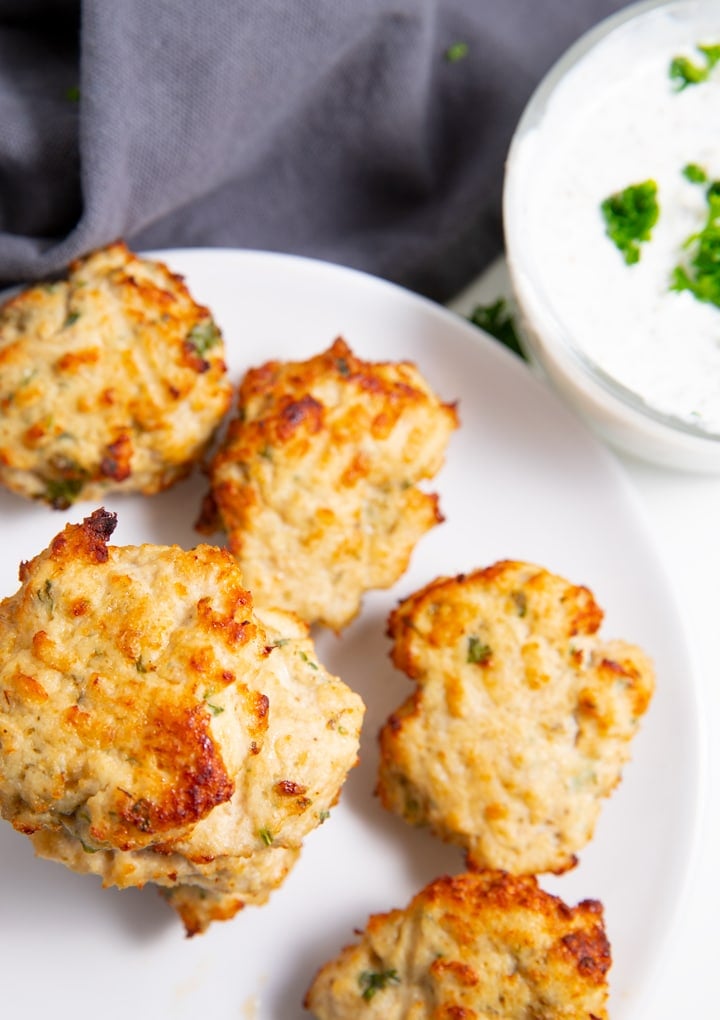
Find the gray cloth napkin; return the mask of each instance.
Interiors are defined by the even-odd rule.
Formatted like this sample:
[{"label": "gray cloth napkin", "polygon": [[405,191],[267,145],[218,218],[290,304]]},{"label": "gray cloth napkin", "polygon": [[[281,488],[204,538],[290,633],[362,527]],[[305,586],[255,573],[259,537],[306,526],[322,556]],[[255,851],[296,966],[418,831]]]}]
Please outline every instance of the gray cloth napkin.
[{"label": "gray cloth napkin", "polygon": [[591,24],[624,5],[623,0],[243,0],[84,0],[0,0],[0,282],[32,279],[62,269],[70,259],[122,236],[134,247],[229,246],[300,253],[364,269],[444,301],[478,273],[502,247],[500,204],[503,164],[514,125],[535,84],[564,49]]}]

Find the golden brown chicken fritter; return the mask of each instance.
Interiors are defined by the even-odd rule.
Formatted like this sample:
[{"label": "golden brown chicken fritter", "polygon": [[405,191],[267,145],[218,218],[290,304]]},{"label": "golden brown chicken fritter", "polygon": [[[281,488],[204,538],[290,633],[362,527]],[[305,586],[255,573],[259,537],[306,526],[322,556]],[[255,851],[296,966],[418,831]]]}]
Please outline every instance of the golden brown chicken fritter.
[{"label": "golden brown chicken fritter", "polygon": [[307,995],[305,1004],[319,1020],[531,1020],[607,1020],[607,974],[611,961],[610,948],[605,934],[602,907],[597,901],[587,900],[572,908],[539,888],[534,876],[512,877],[503,872],[487,871],[437,879],[415,896],[407,908],[372,916],[358,943],[344,948],[338,957],[320,969]]},{"label": "golden brown chicken fritter", "polygon": [[209,311],[194,301],[182,279],[159,262],[138,258],[119,242],[71,263],[66,279],[34,285],[17,294],[0,307],[0,482],[18,494],[64,509],[79,499],[99,499],[109,491],[156,493],[183,477],[203,454],[231,401],[231,386],[227,379],[222,336]]},{"label": "golden brown chicken fritter", "polygon": [[603,616],[590,591],[532,564],[505,561],[467,575],[438,579],[404,601],[390,616],[389,633],[394,640],[393,661],[418,684],[415,693],[391,716],[381,732],[381,760],[378,789],[382,803],[414,824],[427,824],[442,838],[466,848],[469,867],[499,868],[514,873],[562,872],[576,863],[575,854],[591,839],[602,802],[619,782],[632,740],[653,694],[654,676],[650,661],[638,647],[619,640],[603,642],[598,633]]},{"label": "golden brown chicken fritter", "polygon": [[441,519],[436,496],[422,492],[417,483],[436,474],[443,462],[446,446],[458,419],[454,406],[440,402],[411,363],[371,363],[359,360],[340,338],[327,351],[304,362],[270,362],[247,373],[239,389],[239,411],[210,467],[211,497],[199,526],[206,531],[217,516],[258,604],[283,605],[310,623],[319,621],[338,631],[358,613],[364,591],[391,586],[406,568],[413,549],[420,537]]},{"label": "golden brown chicken fritter", "polygon": [[318,662],[306,625],[289,613],[268,610],[258,618],[233,557],[225,550],[203,545],[191,550],[151,545],[117,547],[108,545],[116,516],[99,509],[79,525],[68,525],[43,552],[21,567],[21,589],[0,605],[0,812],[15,828],[30,837],[40,855],[59,860],[76,871],[98,873],[106,885],[140,886],[149,881],[162,886],[192,935],[215,919],[229,917],[245,904],[262,904],[292,866],[306,834],[324,820],[356,758],[363,708],[361,700]]}]

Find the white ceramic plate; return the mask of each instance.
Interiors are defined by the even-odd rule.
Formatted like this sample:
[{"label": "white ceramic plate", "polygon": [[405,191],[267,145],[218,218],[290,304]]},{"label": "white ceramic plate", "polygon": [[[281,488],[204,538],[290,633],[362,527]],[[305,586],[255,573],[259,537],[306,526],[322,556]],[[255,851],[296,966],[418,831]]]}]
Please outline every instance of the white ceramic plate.
[{"label": "white ceramic plate", "polygon": [[[410,691],[409,681],[390,666],[384,621],[398,600],[441,573],[467,571],[505,557],[532,560],[591,588],[606,611],[605,634],[642,643],[657,662],[658,690],[621,785],[604,810],[594,839],[574,872],[541,883],[570,902],[589,897],[602,899],[613,949],[612,1012],[613,1020],[637,1020],[644,1015],[654,967],[670,930],[694,844],[700,783],[698,721],[689,659],[667,583],[621,470],[610,456],[512,354],[452,313],[376,278],[319,262],[271,254],[221,250],[162,252],[170,267],[185,275],[196,298],[212,308],[226,336],[232,377],[271,357],[300,359],[326,348],[341,333],[362,358],[414,360],[444,400],[458,400],[462,425],[452,440],[446,466],[434,483],[447,521],[420,542],[408,572],[393,590],[368,595],[360,618],[339,638],[323,632],[317,638],[320,658],[362,694],[368,706],[361,765],[354,770],[329,821],[308,838],[299,864],[264,908],[250,908],[200,937],[187,940],[177,919],[151,887],[141,891],[102,890],[95,878],[74,875],[58,864],[35,859],[27,839],[0,823],[0,972],[3,976],[3,1015],[74,1020],[93,1012],[111,1020],[134,1013],[169,1020],[302,1020],[302,997],[317,967],[349,942],[370,913],[405,905],[416,890],[441,873],[462,871],[462,854],[384,812],[374,797],[377,728]],[[105,504],[120,516],[113,542],[198,543],[192,526],[205,486],[199,474],[154,499],[108,498]],[[61,514],[4,493],[0,498],[4,553],[0,567],[0,595],[16,590],[18,562],[37,553],[67,520],[79,520],[93,508],[85,503]]]}]

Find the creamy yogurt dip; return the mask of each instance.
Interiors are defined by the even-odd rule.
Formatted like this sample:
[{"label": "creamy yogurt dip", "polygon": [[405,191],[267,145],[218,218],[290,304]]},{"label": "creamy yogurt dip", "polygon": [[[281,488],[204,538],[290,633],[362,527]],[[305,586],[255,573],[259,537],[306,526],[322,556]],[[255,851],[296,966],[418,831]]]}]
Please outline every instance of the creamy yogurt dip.
[{"label": "creamy yogurt dip", "polygon": [[[685,292],[669,290],[674,268],[688,259],[682,244],[705,225],[709,211],[704,186],[689,182],[682,172],[688,163],[703,166],[710,181],[720,180],[720,63],[709,72],[708,80],[679,89],[668,73],[673,59],[681,55],[702,66],[705,62],[696,45],[720,43],[720,0],[683,0],[644,11],[615,29],[581,57],[550,91],[548,101],[515,141],[512,157],[522,206],[511,211],[523,232],[522,266],[514,267],[541,299],[530,302],[538,331],[560,332],[584,356],[648,407],[709,433],[720,435],[720,308]],[[607,235],[600,205],[609,195],[646,180],[656,181],[660,212],[650,240],[640,245],[640,261],[630,266]]]}]

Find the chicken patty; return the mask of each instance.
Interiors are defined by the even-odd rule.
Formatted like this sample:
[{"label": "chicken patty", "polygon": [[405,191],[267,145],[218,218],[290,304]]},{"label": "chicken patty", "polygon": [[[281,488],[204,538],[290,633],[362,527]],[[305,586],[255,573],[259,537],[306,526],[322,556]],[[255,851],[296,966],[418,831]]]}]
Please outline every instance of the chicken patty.
[{"label": "chicken patty", "polygon": [[590,591],[532,564],[504,561],[470,574],[436,580],[396,607],[389,620],[393,662],[418,684],[414,694],[390,717],[380,734],[381,756],[378,790],[382,803],[414,824],[428,824],[439,836],[466,849],[469,867],[503,869],[513,873],[561,872],[576,864],[576,853],[591,839],[603,799],[616,787],[630,752],[630,743],[649,704],[654,686],[653,666],[640,648],[621,640],[602,641],[598,633],[603,616]]},{"label": "chicken patty", "polygon": [[156,493],[183,477],[203,455],[233,396],[226,372],[223,338],[209,311],[194,301],[182,279],[161,263],[136,257],[120,242],[72,262],[66,279],[30,286],[0,307],[0,482],[16,493],[64,509],[79,499],[97,500],[109,491]]},{"label": "chicken patty", "polygon": [[267,609],[259,619],[231,553],[215,547],[108,546],[116,515],[98,509],[81,524],[68,525],[42,553],[20,567],[21,589],[0,604],[0,809],[2,816],[31,838],[39,855],[59,860],[76,871],[98,873],[106,884],[122,887],[159,883],[192,935],[248,904],[262,904],[292,866],[306,834],[326,818],[357,755],[364,706],[360,699],[318,662],[306,625],[290,614]]},{"label": "chicken patty", "polygon": [[415,896],[407,908],[372,916],[358,943],[347,947],[319,971],[306,997],[306,1005],[319,1020],[356,1020],[376,1018],[388,1020],[526,1020],[535,1016],[544,1020],[607,1020],[607,974],[612,960],[604,928],[602,906],[589,899],[572,908],[540,889],[534,876],[513,877],[504,872],[487,871],[437,879]]},{"label": "chicken patty", "polygon": [[198,526],[204,532],[219,524],[227,533],[230,547],[238,559],[246,582],[258,602],[290,608],[309,623],[321,622],[338,631],[358,613],[364,591],[391,586],[406,569],[412,550],[423,534],[441,520],[437,497],[421,490],[416,483],[434,476],[443,463],[446,446],[458,419],[454,406],[440,402],[412,363],[371,363],[359,360],[340,338],[327,351],[304,362],[270,362],[248,372],[239,389],[239,411],[210,467],[211,493]]}]

